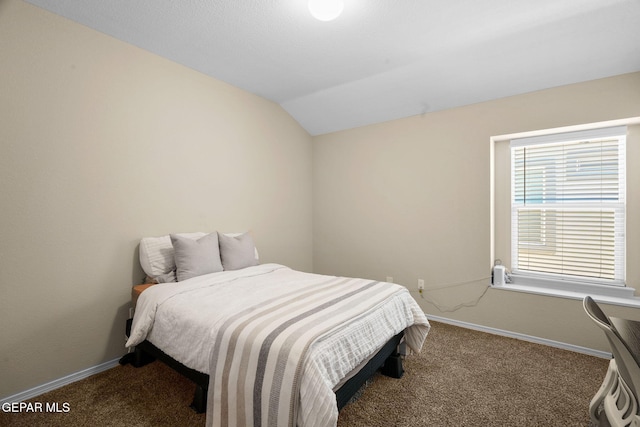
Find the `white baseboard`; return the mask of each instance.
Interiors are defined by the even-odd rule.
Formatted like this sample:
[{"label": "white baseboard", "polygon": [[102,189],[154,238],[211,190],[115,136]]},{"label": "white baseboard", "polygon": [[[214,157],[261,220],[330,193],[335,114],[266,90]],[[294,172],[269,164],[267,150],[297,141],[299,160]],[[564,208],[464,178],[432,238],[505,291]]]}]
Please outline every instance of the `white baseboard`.
[{"label": "white baseboard", "polygon": [[20,402],[30,399],[45,393],[88,377],[112,368],[118,365],[119,358],[101,364],[66,376],[41,385],[14,395],[0,399],[0,407],[5,403]]},{"label": "white baseboard", "polygon": [[549,346],[597,357],[607,359],[612,359],[612,353],[552,340],[528,335],[499,329],[470,323],[427,314],[427,319],[435,321],[461,327],[480,331],[530,342]]}]

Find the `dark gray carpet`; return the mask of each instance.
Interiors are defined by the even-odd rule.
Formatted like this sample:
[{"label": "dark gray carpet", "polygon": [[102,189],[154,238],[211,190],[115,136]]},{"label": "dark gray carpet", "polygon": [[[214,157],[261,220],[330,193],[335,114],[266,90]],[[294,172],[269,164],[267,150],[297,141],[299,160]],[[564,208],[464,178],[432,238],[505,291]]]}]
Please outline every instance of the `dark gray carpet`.
[{"label": "dark gray carpet", "polygon": [[[377,375],[362,392],[360,398],[342,409],[338,423],[339,427],[485,426],[589,426],[588,405],[603,380],[608,364],[607,360],[443,324],[432,321],[432,328],[421,355],[407,357],[405,364],[406,374],[399,380]],[[194,385],[158,361],[139,369],[128,366],[118,367],[35,398],[30,402],[68,404],[69,411],[65,413],[34,413],[10,414],[0,411],[0,426],[204,426],[205,416],[196,414],[189,407],[194,389]]]}]

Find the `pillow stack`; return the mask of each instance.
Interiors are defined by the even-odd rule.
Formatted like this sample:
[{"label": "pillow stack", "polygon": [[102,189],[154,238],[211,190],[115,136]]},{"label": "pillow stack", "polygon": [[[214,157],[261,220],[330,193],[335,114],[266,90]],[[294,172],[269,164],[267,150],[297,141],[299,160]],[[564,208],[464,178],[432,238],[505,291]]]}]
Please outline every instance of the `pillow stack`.
[{"label": "pillow stack", "polygon": [[229,270],[237,270],[258,264],[258,254],[253,241],[249,233],[241,233],[225,234],[214,232],[210,233],[182,233],[159,237],[143,238],[140,244],[140,262],[143,269],[149,278],[156,282],[163,282],[180,281],[206,274]]}]

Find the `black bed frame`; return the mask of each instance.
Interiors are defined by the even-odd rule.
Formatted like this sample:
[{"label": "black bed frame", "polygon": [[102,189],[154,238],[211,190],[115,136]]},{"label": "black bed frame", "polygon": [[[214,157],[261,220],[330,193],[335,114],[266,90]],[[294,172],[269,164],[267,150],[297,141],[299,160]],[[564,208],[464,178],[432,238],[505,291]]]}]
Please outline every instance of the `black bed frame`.
[{"label": "black bed frame", "polygon": [[[404,333],[400,332],[385,344],[368,362],[359,372],[348,380],[335,392],[338,410],[342,409],[362,386],[380,368],[383,375],[395,378],[401,378],[404,372],[402,362],[402,357],[398,352]],[[146,340],[136,346],[134,352],[127,354],[120,359],[120,364],[124,365],[130,363],[135,367],[141,367],[157,359],[163,362],[176,371],[194,382],[196,386],[193,403],[189,406],[198,413],[203,413],[206,409],[209,380],[209,375],[197,371],[186,366],[169,356],[150,342]],[[130,334],[132,319],[128,319],[126,325],[126,335]]]}]

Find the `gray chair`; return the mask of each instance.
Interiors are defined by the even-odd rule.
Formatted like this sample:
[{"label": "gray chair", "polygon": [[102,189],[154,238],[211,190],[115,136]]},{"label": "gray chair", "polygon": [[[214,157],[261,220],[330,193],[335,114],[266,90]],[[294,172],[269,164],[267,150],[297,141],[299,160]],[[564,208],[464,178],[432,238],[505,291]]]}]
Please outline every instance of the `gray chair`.
[{"label": "gray chair", "polygon": [[629,347],[613,327],[608,318],[592,298],[588,296],[584,298],[583,305],[585,311],[589,316],[604,332],[610,345],[613,355],[605,378],[599,390],[590,403],[590,414],[592,422],[596,425],[602,425],[601,414],[598,414],[598,409],[603,403],[603,411],[610,425],[616,427],[640,427],[640,406],[638,402],[638,390],[640,390],[640,367],[634,358]]}]

